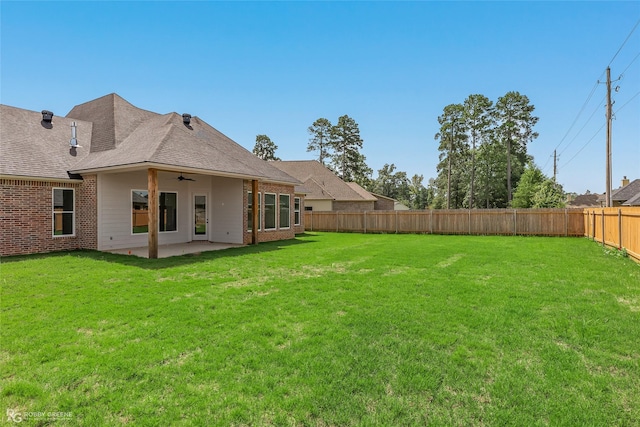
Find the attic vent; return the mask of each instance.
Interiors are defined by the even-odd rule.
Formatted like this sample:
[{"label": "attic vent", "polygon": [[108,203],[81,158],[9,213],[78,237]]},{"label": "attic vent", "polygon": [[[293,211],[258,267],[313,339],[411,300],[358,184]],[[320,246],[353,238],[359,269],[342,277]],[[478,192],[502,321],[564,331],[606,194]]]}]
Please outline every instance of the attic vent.
[{"label": "attic vent", "polygon": [[41,112],[43,117],[42,119],[44,122],[51,123],[54,113],[50,111],[46,110],[42,110],[42,112]]},{"label": "attic vent", "polygon": [[183,121],[184,124],[188,126],[190,123],[191,119],[191,115],[187,113],[186,113],[182,115]]}]

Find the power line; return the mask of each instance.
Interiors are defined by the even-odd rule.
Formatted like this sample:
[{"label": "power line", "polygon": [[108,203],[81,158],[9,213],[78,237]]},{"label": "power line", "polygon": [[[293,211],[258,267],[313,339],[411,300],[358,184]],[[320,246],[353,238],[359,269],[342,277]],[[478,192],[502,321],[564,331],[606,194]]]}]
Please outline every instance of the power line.
[{"label": "power line", "polygon": [[633,99],[639,95],[640,95],[640,91],[634,95],[624,104],[614,112],[614,116],[617,113],[629,104]]},{"label": "power line", "polygon": [[602,103],[605,99],[606,95],[602,97],[602,98],[598,103],[596,107],[591,114],[587,120],[573,138],[565,147],[560,153],[561,156],[577,138],[591,120],[595,114],[599,109],[600,108]]},{"label": "power line", "polygon": [[640,51],[634,58],[627,66],[622,72],[621,74],[624,75],[624,73],[628,70],[638,57],[640,57]]},{"label": "power line", "polygon": [[640,23],[640,21],[639,19],[624,41],[609,63],[608,66],[608,68],[620,52],[629,39]]},{"label": "power line", "polygon": [[573,159],[577,157],[584,148],[594,139],[602,130],[605,127],[606,123],[599,128],[596,132],[580,149],[577,153],[566,162],[565,161],[565,166],[569,164]]}]

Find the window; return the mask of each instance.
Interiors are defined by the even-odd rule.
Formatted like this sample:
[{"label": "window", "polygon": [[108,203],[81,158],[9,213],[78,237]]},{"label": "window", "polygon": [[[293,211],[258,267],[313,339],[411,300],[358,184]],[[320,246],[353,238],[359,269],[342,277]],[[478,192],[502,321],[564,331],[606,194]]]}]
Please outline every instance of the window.
[{"label": "window", "polygon": [[294,225],[300,225],[301,221],[300,212],[300,205],[301,200],[299,197],[295,197],[294,200]]},{"label": "window", "polygon": [[177,193],[173,192],[161,192],[159,196],[159,232],[173,231],[177,231]]},{"label": "window", "polygon": [[279,228],[290,228],[290,194],[279,194]]},{"label": "window", "polygon": [[74,193],[74,189],[53,188],[53,236],[66,236],[75,234],[74,226],[75,220]]},{"label": "window", "polygon": [[[159,207],[158,220],[160,232],[177,231],[177,193],[173,192],[159,192]],[[132,190],[132,234],[148,233],[148,190]]]},{"label": "window", "polygon": [[135,234],[148,232],[148,192],[145,190],[132,190],[132,233]]},{"label": "window", "polygon": [[313,211],[313,206],[306,206],[306,204],[304,210],[307,211]]},{"label": "window", "polygon": [[276,194],[265,194],[264,207],[265,211],[264,216],[265,229],[276,229]]},{"label": "window", "polygon": [[[252,193],[250,190],[248,193],[248,231],[253,231],[253,198]],[[261,211],[260,207],[261,205],[261,193],[258,193],[258,230],[261,230],[261,215],[260,217]]]}]

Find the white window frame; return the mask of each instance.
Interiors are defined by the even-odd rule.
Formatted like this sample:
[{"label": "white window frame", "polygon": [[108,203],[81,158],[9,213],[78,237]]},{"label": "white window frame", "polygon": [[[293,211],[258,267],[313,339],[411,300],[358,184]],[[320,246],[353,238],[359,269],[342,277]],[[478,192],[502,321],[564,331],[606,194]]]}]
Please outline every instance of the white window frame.
[{"label": "white window frame", "polygon": [[301,198],[299,197],[294,197],[294,226],[298,226],[301,225],[301,209],[300,211],[301,205]]},{"label": "white window frame", "polygon": [[[52,237],[56,238],[65,237],[76,237],[76,215],[75,210],[76,206],[75,199],[75,188],[54,187],[51,194],[52,196]],[[73,211],[55,211],[55,194],[56,190],[62,190],[64,194],[64,191],[71,191],[72,193]],[[64,219],[64,214],[69,214],[70,212],[72,215],[72,234],[55,234],[55,220],[56,214],[62,214]],[[64,195],[63,196],[63,206],[64,204]]]},{"label": "white window frame", "polygon": [[[291,225],[291,195],[287,193],[280,193],[277,198],[278,202],[278,228],[283,230],[290,229]],[[282,213],[281,200],[282,197],[286,197],[288,201],[287,206],[288,204],[287,215],[286,214],[287,221],[287,226],[281,226],[282,217]]]},{"label": "white window frame", "polygon": [[[264,227],[265,231],[277,230],[278,224],[278,213],[279,209],[278,198],[276,193],[266,193],[265,191],[263,203],[264,207]],[[267,204],[266,200],[268,195],[272,195],[274,198],[274,206],[273,204],[274,212],[274,228],[267,228]]]}]

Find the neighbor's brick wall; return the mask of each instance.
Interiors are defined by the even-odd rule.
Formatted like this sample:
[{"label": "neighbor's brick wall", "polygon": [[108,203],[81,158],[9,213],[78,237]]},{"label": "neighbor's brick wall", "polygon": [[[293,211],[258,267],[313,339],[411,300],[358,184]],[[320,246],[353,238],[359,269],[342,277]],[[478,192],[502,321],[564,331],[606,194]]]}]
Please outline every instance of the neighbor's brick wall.
[{"label": "neighbor's brick wall", "polygon": [[395,209],[395,202],[392,200],[380,198],[378,198],[378,200],[374,202],[374,206],[375,210],[391,210],[391,211]]},{"label": "neighbor's brick wall", "polygon": [[[287,229],[261,230],[258,233],[258,242],[266,242],[271,241],[293,239],[296,233],[304,232],[303,216],[301,211],[301,225],[294,228],[294,197],[296,197],[293,186],[287,185],[259,182],[258,187],[258,191],[263,194],[262,203],[264,203],[264,193],[275,193],[277,196],[281,194],[289,194],[291,203],[290,216],[290,221],[291,227]],[[245,230],[243,240],[244,244],[251,244],[252,240],[252,233],[248,231],[248,192],[252,191],[252,182],[245,179],[243,191],[243,229]],[[264,224],[264,207],[260,211],[262,216],[261,223]],[[301,208],[303,211],[303,197],[301,197]]]},{"label": "neighbor's brick wall", "polygon": [[[97,248],[96,205],[96,188],[95,175],[83,183],[67,182],[49,182],[25,180],[0,179],[0,256],[16,255],[85,248],[92,249]],[[75,188],[76,236],[63,236],[53,237],[52,201],[53,193],[52,188]]]},{"label": "neighbor's brick wall", "polygon": [[369,211],[374,210],[374,201],[365,201],[361,202],[355,201],[333,201],[333,211],[345,211],[356,212]]}]

